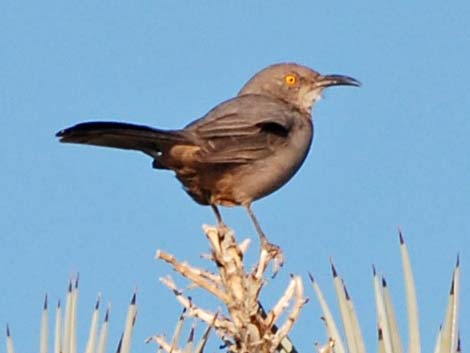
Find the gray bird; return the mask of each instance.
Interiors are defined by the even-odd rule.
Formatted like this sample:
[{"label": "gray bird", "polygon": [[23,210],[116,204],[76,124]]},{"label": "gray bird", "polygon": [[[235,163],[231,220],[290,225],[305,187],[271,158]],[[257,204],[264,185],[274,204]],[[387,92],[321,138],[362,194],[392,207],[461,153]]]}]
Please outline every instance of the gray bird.
[{"label": "gray bird", "polygon": [[252,202],[270,194],[285,184],[298,170],[307,156],[313,137],[313,127],[311,109],[326,87],[338,85],[360,86],[360,82],[350,77],[339,75],[322,75],[307,67],[292,63],[282,63],[270,66],[259,72],[246,83],[237,96],[218,105],[201,118],[178,130],[164,130],[138,125],[115,122],[85,122],[60,131],[56,135],[61,142],[93,145],[141,151],[153,158],[153,168],[173,170],[178,180],[182,183],[186,192],[199,204],[210,205],[215,213],[219,226],[224,225],[217,206],[244,206],[255,226],[264,249],[279,255],[279,248],[268,242],[251,208]]}]

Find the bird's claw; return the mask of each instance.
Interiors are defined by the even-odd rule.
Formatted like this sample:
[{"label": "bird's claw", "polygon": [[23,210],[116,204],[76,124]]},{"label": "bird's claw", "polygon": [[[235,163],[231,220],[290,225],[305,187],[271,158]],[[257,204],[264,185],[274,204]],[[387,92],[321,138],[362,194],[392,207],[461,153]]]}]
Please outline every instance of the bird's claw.
[{"label": "bird's claw", "polygon": [[229,228],[223,222],[219,222],[217,225],[217,229],[218,235],[220,240],[224,239],[226,233],[228,232]]},{"label": "bird's claw", "polygon": [[276,276],[280,269],[284,264],[284,255],[281,248],[278,245],[268,242],[265,238],[263,242],[262,240],[262,249],[263,249],[268,253],[270,257],[273,261],[273,270],[272,279]]}]

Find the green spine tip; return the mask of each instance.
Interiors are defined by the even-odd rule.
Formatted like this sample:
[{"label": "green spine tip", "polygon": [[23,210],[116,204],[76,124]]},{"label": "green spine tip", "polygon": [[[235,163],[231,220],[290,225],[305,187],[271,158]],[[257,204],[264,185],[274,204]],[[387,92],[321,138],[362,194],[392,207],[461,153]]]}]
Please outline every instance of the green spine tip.
[{"label": "green spine tip", "polygon": [[330,259],[330,263],[333,277],[336,278],[338,275],[335,267],[332,261],[332,259]]},{"label": "green spine tip", "polygon": [[313,283],[315,282],[313,275],[309,272],[308,273],[309,278],[312,284]]},{"label": "green spine tip", "polygon": [[218,347],[220,350],[225,349],[233,344],[228,340],[224,340],[224,343],[218,346],[220,347]]},{"label": "green spine tip", "polygon": [[399,239],[401,245],[405,244],[404,243],[404,239],[402,231],[400,227],[398,227]]},{"label": "green spine tip", "polygon": [[120,353],[121,351],[122,343],[123,339],[123,335],[122,333],[119,341],[118,346],[116,350],[116,353]]},{"label": "green spine tip", "polygon": [[343,286],[346,300],[349,301],[350,301],[350,297],[346,286],[343,281]]},{"label": "green spine tip", "polygon": [[[267,315],[266,310],[265,312],[264,308],[259,300],[258,301],[258,312],[264,320],[265,318],[266,320]],[[217,312],[216,315],[218,314]],[[214,318],[215,320],[215,317]]]},{"label": "green spine tip", "polygon": [[189,332],[188,342],[193,342],[194,338],[195,331],[195,327],[193,327],[195,326],[191,327],[190,334]]},{"label": "green spine tip", "polygon": [[135,305],[136,303],[136,292],[134,292],[134,293],[131,300],[131,305]]},{"label": "green spine tip", "polygon": [[382,287],[385,287],[383,288],[387,287],[387,283],[385,277],[382,276]]}]

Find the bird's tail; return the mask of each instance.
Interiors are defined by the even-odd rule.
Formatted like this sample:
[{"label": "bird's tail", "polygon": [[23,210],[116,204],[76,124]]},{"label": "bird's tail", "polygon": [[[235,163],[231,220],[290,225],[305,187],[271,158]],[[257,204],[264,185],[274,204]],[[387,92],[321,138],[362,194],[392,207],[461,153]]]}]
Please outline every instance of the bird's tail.
[{"label": "bird's tail", "polygon": [[142,151],[154,157],[159,153],[164,152],[173,146],[179,144],[190,145],[192,144],[184,135],[181,131],[173,130],[164,130],[156,129],[145,126],[115,122],[86,122],[65,129],[58,132],[55,136],[59,137],[61,142],[68,143],[84,144]]}]

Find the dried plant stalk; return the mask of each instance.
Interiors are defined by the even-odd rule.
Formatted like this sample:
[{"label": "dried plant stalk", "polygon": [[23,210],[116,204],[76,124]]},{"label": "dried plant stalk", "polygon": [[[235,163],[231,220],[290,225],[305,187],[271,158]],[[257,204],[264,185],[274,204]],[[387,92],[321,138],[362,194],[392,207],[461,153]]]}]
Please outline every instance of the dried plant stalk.
[{"label": "dried plant stalk", "polygon": [[[248,353],[257,352],[270,353],[280,349],[284,340],[292,329],[306,301],[304,297],[302,279],[297,276],[292,276],[291,280],[285,291],[272,310],[264,312],[259,303],[259,295],[266,282],[265,276],[267,269],[272,262],[274,267],[276,259],[264,249],[260,249],[258,260],[249,272],[245,267],[243,259],[249,245],[249,241],[236,242],[233,230],[223,227],[218,228],[205,226],[204,231],[210,245],[210,255],[203,257],[215,263],[217,269],[216,273],[203,269],[193,267],[187,263],[179,261],[171,254],[161,251],[157,251],[156,258],[170,264],[176,272],[189,280],[191,288],[196,286],[210,293],[220,301],[226,309],[226,315],[198,306],[176,286],[175,282],[169,276],[160,280],[172,291],[185,310],[184,318],[195,318],[204,322],[210,327],[214,328],[218,335],[224,342],[230,352],[239,353]],[[165,352],[188,352],[187,348],[176,347],[163,336],[157,334],[149,339],[156,342]],[[283,323],[279,323],[280,319],[284,314],[288,317]],[[208,334],[198,347],[204,347]],[[294,351],[293,347],[288,351]]]}]

